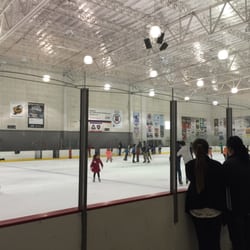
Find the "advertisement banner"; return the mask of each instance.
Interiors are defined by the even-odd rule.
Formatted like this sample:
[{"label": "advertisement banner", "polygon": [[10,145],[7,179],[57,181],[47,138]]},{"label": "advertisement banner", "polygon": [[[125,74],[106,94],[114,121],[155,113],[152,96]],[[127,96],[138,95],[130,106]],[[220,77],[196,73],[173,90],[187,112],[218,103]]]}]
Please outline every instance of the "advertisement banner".
[{"label": "advertisement banner", "polygon": [[28,127],[31,128],[44,128],[44,104],[42,103],[28,103]]}]

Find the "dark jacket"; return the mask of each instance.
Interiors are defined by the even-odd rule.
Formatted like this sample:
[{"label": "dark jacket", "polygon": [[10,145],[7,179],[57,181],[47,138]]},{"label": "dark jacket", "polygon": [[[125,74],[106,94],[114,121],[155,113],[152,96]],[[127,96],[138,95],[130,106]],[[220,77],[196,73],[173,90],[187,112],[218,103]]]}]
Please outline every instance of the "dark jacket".
[{"label": "dark jacket", "polygon": [[195,166],[196,159],[189,161],[186,165],[186,173],[187,177],[190,181],[190,183],[186,195],[186,211],[188,212],[192,209],[211,208],[219,210],[224,211],[226,206],[225,193],[225,186],[223,183],[222,166],[219,162],[209,158],[210,157],[206,157],[207,166],[205,178],[205,188],[201,193],[197,193],[196,189]]},{"label": "dark jacket", "polygon": [[235,156],[229,156],[223,165],[224,180],[228,188],[231,200],[231,208],[229,204],[228,208],[234,213],[236,213],[241,215],[245,215],[250,212],[250,187],[249,189],[250,181],[250,163],[248,162],[244,162],[239,158]]}]

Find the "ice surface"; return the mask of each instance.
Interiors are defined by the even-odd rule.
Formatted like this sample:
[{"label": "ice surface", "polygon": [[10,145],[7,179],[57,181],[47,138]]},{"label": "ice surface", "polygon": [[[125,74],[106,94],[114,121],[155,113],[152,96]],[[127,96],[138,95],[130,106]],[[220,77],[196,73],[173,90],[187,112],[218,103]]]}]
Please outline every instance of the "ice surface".
[{"label": "ice surface", "polygon": [[[67,159],[65,160],[58,159],[54,160],[42,160],[9,162],[0,162],[0,202],[1,206],[0,213],[0,220],[4,220],[59,210],[78,206],[78,185],[79,163],[79,159]],[[165,154],[160,155],[153,155],[151,163],[142,163],[142,158],[140,163],[133,163],[130,156],[126,162],[122,157],[114,157],[112,163],[106,163],[106,159],[102,158],[104,164],[104,168],[101,172],[101,182],[92,182],[92,172],[88,169],[88,197],[87,201],[88,205],[98,203],[138,196],[152,194],[169,191],[170,182],[169,175],[169,156]],[[222,162],[224,157],[218,153],[214,153],[214,158]],[[183,160],[182,165],[183,182],[185,183],[185,174]],[[181,188],[186,187],[184,184]]]}]

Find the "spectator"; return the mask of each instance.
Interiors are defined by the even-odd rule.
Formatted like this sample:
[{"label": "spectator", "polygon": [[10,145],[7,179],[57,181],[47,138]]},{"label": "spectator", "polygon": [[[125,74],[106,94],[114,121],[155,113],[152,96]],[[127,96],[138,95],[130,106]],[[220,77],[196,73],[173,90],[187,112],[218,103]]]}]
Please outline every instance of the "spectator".
[{"label": "spectator", "polygon": [[223,154],[225,161],[227,158],[228,154],[228,150],[226,146],[223,148]]},{"label": "spectator", "polygon": [[212,147],[209,147],[209,149],[208,154],[211,159],[213,158],[213,156]]},{"label": "spectator", "polygon": [[186,173],[190,183],[186,195],[186,211],[190,214],[195,227],[199,248],[199,250],[220,250],[220,235],[222,223],[222,213],[224,210],[226,205],[225,198],[225,189],[223,183],[223,171],[222,164],[208,157],[209,146],[206,140],[202,139],[196,139],[193,143],[193,150],[196,158],[188,162],[186,166]]},{"label": "spectator", "polygon": [[227,187],[227,207],[228,211],[227,215],[227,221],[229,233],[233,248],[233,250],[250,250],[250,191],[249,187],[250,173],[250,164],[248,152],[241,139],[237,136],[230,136],[227,141],[227,160],[224,162],[223,167],[224,175]]}]

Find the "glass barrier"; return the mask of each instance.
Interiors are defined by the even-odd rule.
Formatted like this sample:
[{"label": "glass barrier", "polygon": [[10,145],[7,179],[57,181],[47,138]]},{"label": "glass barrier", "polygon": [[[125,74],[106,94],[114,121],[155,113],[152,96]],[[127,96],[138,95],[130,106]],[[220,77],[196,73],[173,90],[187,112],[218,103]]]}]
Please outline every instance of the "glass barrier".
[{"label": "glass barrier", "polygon": [[[15,79],[11,81],[4,77],[1,83],[0,102],[2,106],[0,136],[1,140],[0,151],[0,201],[3,205],[0,214],[0,221],[66,209],[78,207],[79,176],[80,120],[80,89],[50,84],[48,93],[48,85],[41,83],[26,82]],[[171,98],[167,96],[150,96],[146,93],[136,93],[124,90],[124,86],[108,91],[104,91],[101,86],[95,88],[89,85],[88,147],[86,149],[88,153],[87,204],[90,205],[118,201],[126,202],[130,198],[150,196],[170,191],[170,139],[171,135],[170,126],[170,104]],[[177,99],[177,128],[176,149],[177,153],[184,145],[190,150],[191,144],[196,138],[205,138],[211,147],[210,156],[219,161],[224,162],[223,150],[226,140],[226,107],[222,105],[214,106],[197,102],[185,101]],[[246,110],[241,109],[233,117],[233,134],[241,136],[245,144],[249,146],[249,117]],[[177,160],[177,190],[186,190],[188,183],[185,172],[185,162],[182,154]],[[92,163],[95,155],[100,157],[102,163]]]},{"label": "glass barrier", "polygon": [[79,119],[80,93],[79,89],[63,87],[51,84],[48,92],[48,87],[46,84],[30,81],[10,80],[4,77],[0,85],[2,90],[0,94],[1,108],[2,106],[0,136],[1,140],[0,159],[0,201],[1,205],[0,216],[0,221],[46,213],[70,208],[78,206],[79,146]]}]

